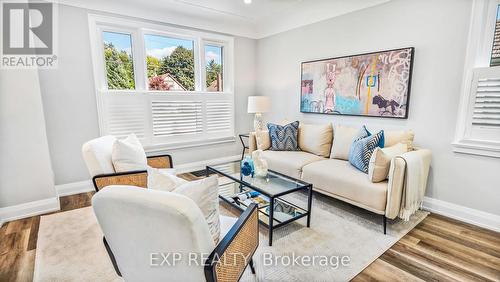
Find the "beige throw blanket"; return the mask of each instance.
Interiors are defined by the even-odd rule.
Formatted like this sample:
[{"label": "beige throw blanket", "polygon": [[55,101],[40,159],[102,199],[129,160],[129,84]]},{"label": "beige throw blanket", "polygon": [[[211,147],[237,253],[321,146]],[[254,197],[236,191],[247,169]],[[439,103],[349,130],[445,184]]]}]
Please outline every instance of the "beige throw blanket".
[{"label": "beige throw blanket", "polygon": [[398,156],[398,158],[402,158],[406,163],[405,176],[403,187],[399,217],[408,222],[411,215],[412,215],[421,207],[425,193],[430,165],[431,159],[431,153],[429,150],[421,149],[420,150],[412,151]]}]

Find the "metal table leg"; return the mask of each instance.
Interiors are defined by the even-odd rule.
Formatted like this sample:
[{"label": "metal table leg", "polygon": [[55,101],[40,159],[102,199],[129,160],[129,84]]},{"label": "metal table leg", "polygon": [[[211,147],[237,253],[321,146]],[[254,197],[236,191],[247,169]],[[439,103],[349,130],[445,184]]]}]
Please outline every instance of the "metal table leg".
[{"label": "metal table leg", "polygon": [[274,218],[273,220],[274,206],[274,199],[272,196],[270,199],[269,222],[269,246],[272,246],[273,228],[273,224]]},{"label": "metal table leg", "polygon": [[308,210],[307,223],[307,227],[310,227],[311,213],[312,206],[313,188],[311,183],[309,186],[308,204]]}]

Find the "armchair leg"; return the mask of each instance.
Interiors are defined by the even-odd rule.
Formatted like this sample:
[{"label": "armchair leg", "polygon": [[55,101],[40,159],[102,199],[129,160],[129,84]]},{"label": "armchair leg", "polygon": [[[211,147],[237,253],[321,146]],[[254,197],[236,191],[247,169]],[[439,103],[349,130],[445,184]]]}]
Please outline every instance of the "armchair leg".
[{"label": "armchair leg", "polygon": [[384,234],[386,234],[387,219],[387,216],[386,218],[384,214],[383,219],[383,224]]},{"label": "armchair leg", "polygon": [[107,242],[105,237],[103,237],[103,242],[107,251],[114,268],[117,275],[121,277],[122,276],[119,269],[114,256],[112,252],[108,243]]},{"label": "armchair leg", "polygon": [[249,263],[251,270],[252,274],[253,274],[257,273],[255,271],[253,260],[253,258],[251,258],[249,262]]}]

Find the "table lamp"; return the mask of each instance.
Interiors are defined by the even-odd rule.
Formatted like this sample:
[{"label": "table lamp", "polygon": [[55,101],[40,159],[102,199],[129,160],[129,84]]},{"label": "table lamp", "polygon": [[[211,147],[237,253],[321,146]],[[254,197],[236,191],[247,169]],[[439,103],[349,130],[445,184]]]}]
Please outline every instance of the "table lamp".
[{"label": "table lamp", "polygon": [[270,108],[270,101],[269,97],[263,96],[249,96],[248,99],[248,107],[247,109],[248,113],[253,113],[255,114],[254,119],[254,131],[263,130],[264,126],[264,124],[262,118],[262,113],[264,113],[269,112]]}]

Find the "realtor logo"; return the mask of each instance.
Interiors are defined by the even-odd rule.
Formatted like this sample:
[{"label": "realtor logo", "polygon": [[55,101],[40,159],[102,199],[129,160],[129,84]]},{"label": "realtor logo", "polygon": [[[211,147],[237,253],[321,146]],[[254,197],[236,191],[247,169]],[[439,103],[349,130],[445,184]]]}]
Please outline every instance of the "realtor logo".
[{"label": "realtor logo", "polygon": [[55,7],[56,4],[48,2],[2,2],[2,37],[1,68],[52,68],[56,67],[57,57],[55,53]]}]

